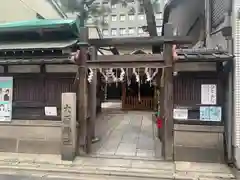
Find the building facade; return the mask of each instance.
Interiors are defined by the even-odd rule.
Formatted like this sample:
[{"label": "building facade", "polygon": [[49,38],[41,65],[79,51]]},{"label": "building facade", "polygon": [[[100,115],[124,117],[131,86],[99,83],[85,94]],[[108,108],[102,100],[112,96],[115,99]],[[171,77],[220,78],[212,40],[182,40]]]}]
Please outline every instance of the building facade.
[{"label": "building facade", "polygon": [[[127,1],[127,6],[120,4],[112,4],[106,0],[96,0],[95,5],[100,7],[104,7],[104,9],[111,9],[110,13],[106,13],[103,17],[90,17],[87,22],[90,25],[96,24],[96,21],[104,23],[97,23],[98,27],[102,30],[103,37],[117,37],[146,36],[149,34],[144,31],[143,27],[146,26],[146,18],[144,13],[143,6],[140,0],[131,0]],[[153,6],[154,10],[158,34],[160,35],[162,31],[162,27],[163,11],[166,0],[158,0]],[[66,13],[68,17],[76,16],[76,14],[70,13]],[[55,1],[61,6],[60,2],[56,0]]]},{"label": "building facade", "polygon": [[[236,20],[232,11],[233,7],[237,7],[230,0],[207,0],[203,1],[194,0],[190,1],[180,0],[170,0],[164,11],[164,23],[168,22],[172,23],[178,34],[184,36],[189,35],[194,38],[194,43],[187,47],[194,51],[197,49],[203,51],[210,51],[217,50],[236,55],[236,47],[232,46],[233,44],[238,45],[237,31],[239,30],[234,25]],[[238,104],[240,101],[238,95],[239,89],[238,61],[236,56],[234,67],[232,62],[226,62],[221,65],[217,63],[218,69],[224,69],[224,70],[220,79],[224,85],[221,89],[219,86],[217,91],[224,91],[223,98],[224,96],[224,102],[222,105],[222,127],[215,131],[218,132],[218,136],[208,136],[209,143],[204,148],[210,150],[213,145],[217,143],[220,151],[225,151],[222,155],[226,163],[235,163],[239,168],[240,157],[238,148],[240,141],[239,124],[240,126],[239,119]],[[202,153],[207,156],[211,151],[207,151]],[[202,146],[206,141],[201,141]],[[236,73],[232,72],[235,67]],[[198,143],[193,146],[199,146]],[[201,117],[199,121],[202,121]]]},{"label": "building facade", "polygon": [[[103,17],[103,21],[107,23],[107,26],[101,28],[104,37],[114,37],[119,36],[123,37],[136,36],[147,36],[148,34],[144,31],[142,27],[147,25],[146,24],[146,17],[141,3],[137,0],[132,0],[128,2],[128,6],[127,7],[123,6],[120,4],[116,4],[112,5],[106,1],[102,0],[104,1],[98,2],[101,3],[105,6],[110,6],[112,13]],[[158,34],[161,34],[162,28],[162,20],[163,14],[164,2],[163,0],[159,0],[156,4],[154,9]]]}]

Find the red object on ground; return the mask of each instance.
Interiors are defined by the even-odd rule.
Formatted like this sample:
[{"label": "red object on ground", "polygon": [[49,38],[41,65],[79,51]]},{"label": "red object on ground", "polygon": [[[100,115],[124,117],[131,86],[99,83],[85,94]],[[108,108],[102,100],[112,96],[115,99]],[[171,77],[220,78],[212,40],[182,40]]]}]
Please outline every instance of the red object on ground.
[{"label": "red object on ground", "polygon": [[157,127],[158,128],[160,128],[158,129],[162,128],[163,124],[163,120],[159,117],[157,117],[157,123],[156,121]]}]

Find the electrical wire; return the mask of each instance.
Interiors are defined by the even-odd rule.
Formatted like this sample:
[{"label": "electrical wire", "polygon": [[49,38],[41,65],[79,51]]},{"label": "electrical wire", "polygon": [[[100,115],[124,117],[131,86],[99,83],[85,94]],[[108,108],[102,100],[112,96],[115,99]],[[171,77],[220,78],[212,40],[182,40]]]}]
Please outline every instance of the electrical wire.
[{"label": "electrical wire", "polygon": [[[31,7],[25,2],[23,1],[25,0],[19,0],[23,5],[32,11],[37,14],[39,14],[39,12],[38,12]],[[41,14],[41,16],[42,16],[42,15]]]}]

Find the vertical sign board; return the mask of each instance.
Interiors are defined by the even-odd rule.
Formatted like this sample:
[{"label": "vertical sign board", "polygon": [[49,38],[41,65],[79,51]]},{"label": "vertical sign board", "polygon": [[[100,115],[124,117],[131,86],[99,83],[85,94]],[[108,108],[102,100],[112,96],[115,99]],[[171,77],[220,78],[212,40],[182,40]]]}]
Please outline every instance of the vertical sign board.
[{"label": "vertical sign board", "polygon": [[62,105],[61,109],[62,127],[62,159],[65,160],[73,160],[75,156],[76,144],[76,93],[62,93]]},{"label": "vertical sign board", "polygon": [[201,104],[208,105],[213,105],[217,104],[217,88],[216,84],[202,84],[201,87]]},{"label": "vertical sign board", "polygon": [[13,77],[0,77],[0,121],[11,121],[12,119],[12,104],[13,82]]}]

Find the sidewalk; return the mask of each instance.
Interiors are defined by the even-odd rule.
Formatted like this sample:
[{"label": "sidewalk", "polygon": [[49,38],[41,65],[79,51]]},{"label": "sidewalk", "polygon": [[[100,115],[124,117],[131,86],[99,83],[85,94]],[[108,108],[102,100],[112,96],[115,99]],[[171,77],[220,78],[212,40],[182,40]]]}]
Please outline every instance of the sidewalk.
[{"label": "sidewalk", "polygon": [[231,169],[225,165],[221,164],[205,163],[176,162],[142,160],[107,158],[78,157],[75,161],[71,162],[61,160],[60,156],[56,155],[21,154],[9,153],[0,153],[0,174],[14,174],[19,173],[30,174],[43,177],[71,177],[71,179],[99,179],[97,180],[106,179],[122,179],[126,177],[130,179],[144,178],[147,179],[162,179],[201,180],[212,180],[221,179],[223,180],[234,179]]}]

